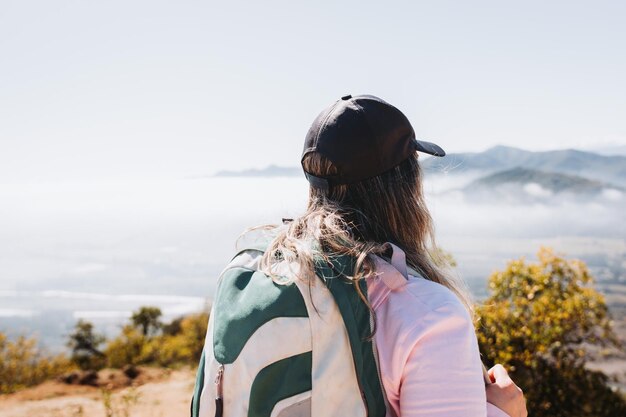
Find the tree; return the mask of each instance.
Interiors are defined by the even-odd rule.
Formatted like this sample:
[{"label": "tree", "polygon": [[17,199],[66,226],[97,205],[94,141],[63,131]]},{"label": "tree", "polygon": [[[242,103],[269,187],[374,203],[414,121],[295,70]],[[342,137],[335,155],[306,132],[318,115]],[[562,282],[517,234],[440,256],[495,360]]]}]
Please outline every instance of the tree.
[{"label": "tree", "polygon": [[146,336],[155,335],[161,327],[162,325],[159,319],[162,315],[161,310],[157,307],[147,306],[143,306],[136,312],[132,314],[131,320],[134,326],[140,328],[143,335]]},{"label": "tree", "polygon": [[69,339],[67,344],[72,350],[71,360],[83,370],[94,370],[101,369],[105,363],[105,356],[103,352],[99,350],[99,346],[106,341],[105,336],[94,333],[93,324],[81,319],[76,323],[73,333],[69,334]]},{"label": "tree", "polygon": [[541,247],[537,253],[539,263],[529,263],[523,258],[509,262],[505,270],[494,272],[489,279],[490,296],[483,305],[476,308],[479,319],[477,330],[479,344],[487,364],[502,363],[508,366],[516,383],[525,391],[530,413],[537,417],[626,415],[626,401],[608,386],[608,378],[603,374],[585,369],[589,345],[618,346],[619,342],[611,328],[610,317],[604,298],[593,287],[593,278],[584,262],[575,259],[567,260],[555,254],[551,248]]}]

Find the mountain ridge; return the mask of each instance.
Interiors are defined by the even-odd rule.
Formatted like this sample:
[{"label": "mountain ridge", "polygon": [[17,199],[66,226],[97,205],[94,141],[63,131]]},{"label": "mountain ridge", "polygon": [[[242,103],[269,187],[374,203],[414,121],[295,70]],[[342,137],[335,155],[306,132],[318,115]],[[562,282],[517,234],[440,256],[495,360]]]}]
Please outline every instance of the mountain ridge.
[{"label": "mountain ridge", "polygon": [[[487,175],[517,167],[577,176],[599,181],[611,183],[621,186],[626,186],[626,156],[616,155],[609,156],[572,148],[546,151],[531,151],[504,145],[497,145],[480,152],[450,153],[443,158],[433,157],[424,158],[420,163],[422,168],[427,175],[456,174],[460,175],[470,171],[482,171]],[[302,169],[298,167],[283,167],[275,165],[271,165],[265,168],[236,171],[220,171],[212,176],[217,177],[294,177],[303,176]]]},{"label": "mountain ridge", "polygon": [[567,149],[544,151],[531,151],[503,145],[498,145],[481,152],[452,153],[443,158],[427,158],[422,163],[422,167],[427,173],[440,174],[461,174],[468,171],[483,171],[492,173],[518,166],[525,168],[565,174],[571,174],[602,181],[614,182],[626,186],[626,157],[619,155],[608,156],[571,148]]},{"label": "mountain ridge", "polygon": [[225,170],[219,171],[212,176],[217,177],[287,177],[304,176],[301,168],[295,167],[285,167],[272,164],[264,168],[257,169],[257,168],[248,169],[237,171]]}]

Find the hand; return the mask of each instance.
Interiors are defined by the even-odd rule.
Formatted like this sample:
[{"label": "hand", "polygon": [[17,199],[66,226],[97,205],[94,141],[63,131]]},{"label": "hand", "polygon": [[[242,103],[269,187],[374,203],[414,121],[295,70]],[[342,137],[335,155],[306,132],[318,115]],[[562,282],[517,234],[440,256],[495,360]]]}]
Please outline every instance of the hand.
[{"label": "hand", "polygon": [[522,391],[512,380],[503,366],[498,364],[487,371],[493,383],[486,386],[487,403],[488,402],[496,406],[512,417],[527,417],[526,402]]}]

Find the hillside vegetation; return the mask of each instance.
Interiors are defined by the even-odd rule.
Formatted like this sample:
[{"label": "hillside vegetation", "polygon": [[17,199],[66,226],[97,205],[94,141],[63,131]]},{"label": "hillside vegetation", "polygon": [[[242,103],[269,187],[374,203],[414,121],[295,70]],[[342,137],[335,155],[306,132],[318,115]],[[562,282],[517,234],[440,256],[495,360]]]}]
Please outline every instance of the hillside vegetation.
[{"label": "hillside vegetation", "polygon": [[35,338],[20,337],[14,341],[9,341],[5,335],[0,332],[0,394],[5,394],[38,384],[48,379],[64,376],[69,383],[82,379],[89,385],[98,385],[97,374],[70,374],[76,371],[97,371],[104,368],[127,369],[139,365],[148,365],[165,367],[196,366],[201,355],[208,322],[208,312],[202,312],[178,318],[168,323],[160,322],[161,311],[154,307],[142,307],[135,313],[116,338],[109,340],[99,334],[91,323],[81,320],[76,323],[74,330],[68,337],[68,346],[71,350],[71,355],[49,355],[39,349]]},{"label": "hillside vegetation", "polygon": [[505,270],[494,272],[489,279],[490,297],[476,310],[480,319],[477,326],[479,345],[489,366],[502,362],[509,367],[512,377],[525,391],[530,415],[552,417],[596,417],[626,415],[626,402],[605,374],[587,369],[591,347],[623,348],[612,328],[611,318],[604,297],[593,288],[594,280],[585,264],[579,260],[567,260],[548,248],[541,248],[537,254],[538,262],[534,263],[521,259],[510,261]]},{"label": "hillside vegetation", "polygon": [[507,184],[518,184],[522,185],[532,183],[540,185],[543,189],[548,190],[554,193],[569,192],[579,194],[597,194],[608,188],[624,191],[622,187],[615,186],[598,180],[591,180],[576,175],[557,173],[559,172],[549,172],[520,167],[514,168],[497,172],[486,176],[472,182],[464,188],[467,191],[473,191],[479,188],[487,188],[496,187]]}]

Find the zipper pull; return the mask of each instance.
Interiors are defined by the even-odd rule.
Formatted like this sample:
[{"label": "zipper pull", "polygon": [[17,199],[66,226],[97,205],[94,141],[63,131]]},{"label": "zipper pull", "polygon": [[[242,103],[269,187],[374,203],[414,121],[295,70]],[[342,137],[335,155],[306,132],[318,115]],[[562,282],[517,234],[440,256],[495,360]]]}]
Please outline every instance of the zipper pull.
[{"label": "zipper pull", "polygon": [[215,417],[222,417],[223,413],[222,384],[222,380],[224,371],[224,367],[221,363],[218,368],[218,371],[214,382],[216,386],[215,410]]},{"label": "zipper pull", "polygon": [[224,370],[224,365],[220,364],[218,368],[218,371],[215,379],[214,382],[216,385],[218,396],[221,396],[221,381],[223,376]]}]

